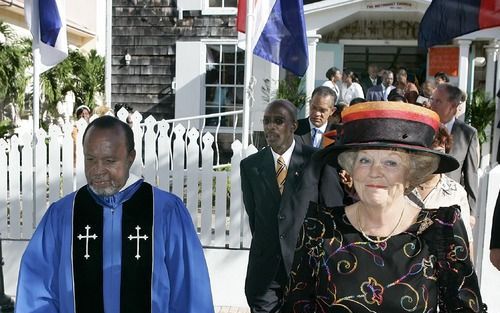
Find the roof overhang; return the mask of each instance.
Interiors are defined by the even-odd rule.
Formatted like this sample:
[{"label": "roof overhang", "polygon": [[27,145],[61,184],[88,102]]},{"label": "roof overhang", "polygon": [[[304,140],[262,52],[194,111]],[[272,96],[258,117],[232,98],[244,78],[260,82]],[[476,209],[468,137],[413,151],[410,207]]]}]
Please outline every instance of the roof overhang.
[{"label": "roof overhang", "polygon": [[309,33],[325,34],[349,24],[358,20],[382,20],[407,21],[414,21],[419,22],[431,2],[430,0],[405,0],[401,1],[365,0],[325,0],[305,5],[304,9],[307,29]]}]

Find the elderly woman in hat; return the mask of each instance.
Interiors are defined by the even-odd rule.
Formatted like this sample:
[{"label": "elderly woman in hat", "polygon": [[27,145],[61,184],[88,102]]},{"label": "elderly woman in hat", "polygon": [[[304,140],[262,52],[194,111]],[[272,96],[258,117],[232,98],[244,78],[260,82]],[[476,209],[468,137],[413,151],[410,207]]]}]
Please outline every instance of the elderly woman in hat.
[{"label": "elderly woman in hat", "polygon": [[430,148],[440,122],[437,114],[425,108],[405,103],[387,102],[368,102],[344,109],[342,116],[344,127],[341,144],[328,146],[315,155],[316,161],[338,162],[352,177],[359,201],[346,207],[324,208],[311,203],[299,236],[298,243],[282,312],[436,312],[437,306],[441,312],[486,312],[486,307],[482,302],[476,275],[470,259],[466,230],[456,207],[444,207],[437,210],[420,209],[405,196],[432,173],[448,172],[459,165],[455,158]]}]

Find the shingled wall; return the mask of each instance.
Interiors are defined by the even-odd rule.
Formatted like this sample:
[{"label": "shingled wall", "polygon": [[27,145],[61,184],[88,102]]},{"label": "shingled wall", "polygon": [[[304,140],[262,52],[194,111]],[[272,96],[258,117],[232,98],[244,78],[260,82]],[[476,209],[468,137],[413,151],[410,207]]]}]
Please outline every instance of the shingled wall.
[{"label": "shingled wall", "polygon": [[[184,11],[182,20],[178,20],[178,13],[175,0],[113,0],[112,53],[112,108],[117,104],[125,104],[140,112],[153,114],[157,119],[174,117],[175,95],[172,90],[172,82],[175,76],[176,42],[186,40],[192,41],[207,38],[236,38],[235,21],[235,15],[223,16],[202,16],[200,11]],[[125,65],[124,56],[128,52],[131,56],[130,66]]]}]

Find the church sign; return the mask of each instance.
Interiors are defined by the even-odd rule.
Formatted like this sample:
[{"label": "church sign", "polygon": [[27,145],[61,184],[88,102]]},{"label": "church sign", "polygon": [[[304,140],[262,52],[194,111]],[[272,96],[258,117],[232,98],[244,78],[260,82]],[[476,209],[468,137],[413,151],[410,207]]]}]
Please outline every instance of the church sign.
[{"label": "church sign", "polygon": [[375,20],[371,19],[369,20],[358,20],[330,33],[323,35],[323,42],[335,42],[341,39],[368,39],[391,40],[416,40],[418,37],[419,22],[414,21],[394,20]]}]

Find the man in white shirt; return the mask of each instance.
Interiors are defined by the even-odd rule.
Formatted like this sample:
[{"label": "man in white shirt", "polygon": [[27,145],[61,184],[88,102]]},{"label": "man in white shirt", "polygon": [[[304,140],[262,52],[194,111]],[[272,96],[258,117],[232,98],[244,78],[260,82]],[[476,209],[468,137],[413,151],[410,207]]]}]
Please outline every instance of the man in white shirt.
[{"label": "man in white shirt", "polygon": [[361,77],[360,84],[362,86],[363,92],[365,95],[369,88],[379,85],[382,81],[380,76],[379,75],[379,69],[377,65],[375,64],[369,64],[367,70],[367,72]]}]

